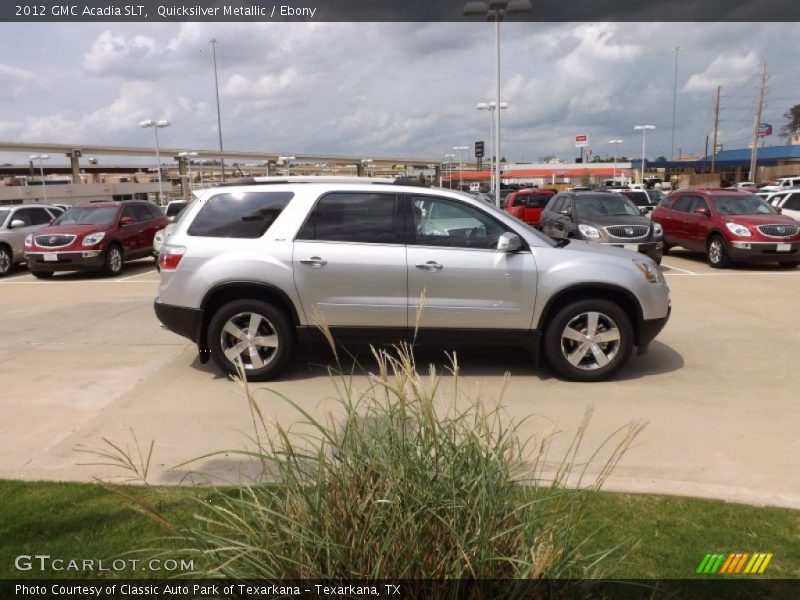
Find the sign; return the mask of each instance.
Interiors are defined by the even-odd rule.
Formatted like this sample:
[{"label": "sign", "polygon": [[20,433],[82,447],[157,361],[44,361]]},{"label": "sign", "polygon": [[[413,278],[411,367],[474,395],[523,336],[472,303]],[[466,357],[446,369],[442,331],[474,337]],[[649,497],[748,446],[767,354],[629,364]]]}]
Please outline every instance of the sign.
[{"label": "sign", "polygon": [[772,125],[767,123],[760,123],[758,129],[758,137],[764,137],[772,135]]},{"label": "sign", "polygon": [[589,143],[589,140],[588,135],[577,135],[575,138],[575,147],[588,147]]},{"label": "sign", "polygon": [[476,158],[480,158],[484,157],[484,141],[476,141],[474,145],[474,154]]}]

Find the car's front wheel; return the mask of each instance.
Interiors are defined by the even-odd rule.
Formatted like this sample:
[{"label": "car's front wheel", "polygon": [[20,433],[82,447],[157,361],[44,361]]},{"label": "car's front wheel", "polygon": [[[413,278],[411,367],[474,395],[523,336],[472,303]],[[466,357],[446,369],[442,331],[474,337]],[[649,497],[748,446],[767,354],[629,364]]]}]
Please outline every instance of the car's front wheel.
[{"label": "car's front wheel", "polygon": [[7,247],[0,245],[0,277],[6,276],[11,270],[12,266],[12,258],[10,250]]},{"label": "car's front wheel", "polygon": [[104,274],[111,276],[117,276],[122,272],[124,260],[122,250],[118,244],[115,243],[110,245],[106,251],[103,268]]},{"label": "car's front wheel", "polygon": [[235,301],[225,305],[216,312],[209,323],[208,340],[212,358],[218,367],[229,374],[237,374],[237,363],[241,363],[247,380],[262,381],[274,378],[282,371],[290,357],[295,345],[295,338],[290,321],[283,311],[270,304],[261,301],[244,299]]},{"label": "car's front wheel", "polygon": [[713,268],[725,268],[730,266],[731,262],[729,258],[727,246],[723,237],[719,235],[715,235],[708,241],[707,254],[708,264]]},{"label": "car's front wheel", "polygon": [[613,302],[602,299],[587,299],[570,303],[559,310],[551,320],[545,331],[544,347],[549,362],[557,374],[569,380],[587,382],[604,380],[615,374],[627,363],[633,348],[633,329],[630,319],[623,309]]}]

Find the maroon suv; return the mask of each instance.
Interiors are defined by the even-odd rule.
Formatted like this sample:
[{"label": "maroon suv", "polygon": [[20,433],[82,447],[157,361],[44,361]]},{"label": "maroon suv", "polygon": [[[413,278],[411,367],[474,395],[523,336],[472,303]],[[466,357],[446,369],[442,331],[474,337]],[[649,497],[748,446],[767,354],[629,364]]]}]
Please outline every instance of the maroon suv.
[{"label": "maroon suv", "polygon": [[699,188],[676,191],[668,195],[653,212],[652,219],[663,227],[664,235],[664,253],[672,246],[681,246],[690,250],[706,253],[710,266],[717,268],[729,266],[731,262],[740,261],[778,262],[782,267],[793,268],[800,265],[800,223],[789,217],[782,215],[759,197],[747,192],[718,188],[711,189]]},{"label": "maroon suv", "polygon": [[34,276],[40,278],[51,277],[55,271],[101,270],[110,275],[118,275],[122,270],[124,261],[151,256],[154,233],[168,224],[168,220],[156,205],[145,201],[124,201],[120,202],[100,202],[77,205],[71,208],[54,220],[51,225],[27,237],[25,241],[25,256],[29,269]]}]

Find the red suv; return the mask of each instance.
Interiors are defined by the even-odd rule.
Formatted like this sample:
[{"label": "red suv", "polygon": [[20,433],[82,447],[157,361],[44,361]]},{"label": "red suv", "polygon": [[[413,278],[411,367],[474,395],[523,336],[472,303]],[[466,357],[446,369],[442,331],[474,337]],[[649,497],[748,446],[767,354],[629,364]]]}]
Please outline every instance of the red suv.
[{"label": "red suv", "polygon": [[716,188],[712,189],[686,189],[670,193],[653,212],[652,219],[663,227],[664,235],[664,253],[672,246],[681,246],[687,249],[706,253],[709,264],[716,268],[723,268],[738,260],[746,261],[777,262],[783,267],[792,268],[800,265],[800,223],[789,217],[782,215],[759,197],[749,193],[730,189]]},{"label": "red suv", "polygon": [[51,225],[25,238],[25,256],[29,270],[36,278],[50,278],[55,271],[101,270],[110,275],[117,275],[122,272],[124,261],[151,256],[154,233],[168,224],[168,220],[156,205],[145,201],[125,201],[121,202],[97,202],[74,206],[58,217]]},{"label": "red suv", "polygon": [[515,217],[525,222],[534,226],[538,226],[540,221],[540,215],[550,199],[558,192],[554,189],[526,189],[511,193],[508,197],[505,210]]}]

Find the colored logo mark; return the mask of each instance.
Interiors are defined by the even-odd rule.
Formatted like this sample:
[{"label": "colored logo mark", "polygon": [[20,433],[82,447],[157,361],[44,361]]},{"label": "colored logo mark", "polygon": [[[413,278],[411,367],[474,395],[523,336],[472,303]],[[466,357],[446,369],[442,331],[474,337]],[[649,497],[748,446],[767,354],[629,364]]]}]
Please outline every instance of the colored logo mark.
[{"label": "colored logo mark", "polygon": [[773,557],[773,553],[722,553],[710,554],[707,553],[697,568],[696,573],[701,574],[762,574]]}]

